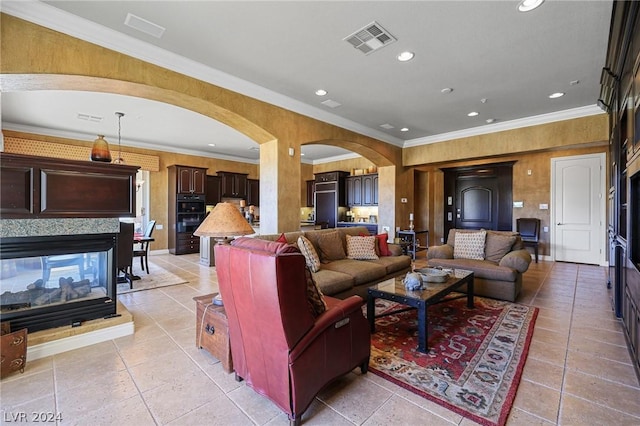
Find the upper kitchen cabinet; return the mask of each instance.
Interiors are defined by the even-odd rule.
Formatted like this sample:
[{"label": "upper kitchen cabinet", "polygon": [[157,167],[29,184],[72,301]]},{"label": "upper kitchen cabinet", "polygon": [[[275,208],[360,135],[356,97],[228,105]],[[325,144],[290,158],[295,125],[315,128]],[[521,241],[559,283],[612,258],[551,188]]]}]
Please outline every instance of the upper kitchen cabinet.
[{"label": "upper kitchen cabinet", "polygon": [[378,174],[369,174],[365,175],[350,176],[346,178],[346,187],[347,203],[349,207],[358,206],[378,206]]},{"label": "upper kitchen cabinet", "polygon": [[247,199],[247,174],[236,173],[230,172],[218,171],[217,174],[221,179],[222,197],[237,198]]},{"label": "upper kitchen cabinet", "polygon": [[206,205],[215,205],[221,201],[221,178],[218,176],[214,176],[208,175],[206,178],[207,182],[206,187]]},{"label": "upper kitchen cabinet", "polygon": [[204,195],[206,191],[206,168],[201,168],[177,165],[169,166],[170,168],[174,166],[177,178],[177,194],[199,194]]},{"label": "upper kitchen cabinet", "polygon": [[306,183],[306,206],[308,207],[312,207],[314,206],[315,186],[315,180],[307,180]]},{"label": "upper kitchen cabinet", "polygon": [[255,179],[247,179],[247,204],[249,205],[260,206],[260,191],[259,180]]}]

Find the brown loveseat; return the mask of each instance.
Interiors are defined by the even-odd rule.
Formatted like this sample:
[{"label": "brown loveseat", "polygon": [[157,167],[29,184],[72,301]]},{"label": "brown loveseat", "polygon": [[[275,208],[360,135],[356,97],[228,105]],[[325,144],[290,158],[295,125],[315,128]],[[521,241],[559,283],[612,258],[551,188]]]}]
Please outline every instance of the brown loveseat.
[{"label": "brown loveseat", "polygon": [[[403,255],[400,246],[389,244],[392,256],[382,256],[374,260],[356,260],[344,258],[340,259],[335,258],[326,247],[326,242],[331,240],[331,233],[337,233],[344,252],[347,253],[346,235],[358,236],[363,235],[369,235],[367,227],[353,227],[338,228],[304,231],[299,231],[284,233],[288,243],[297,243],[299,237],[304,236],[312,243],[322,262],[319,270],[313,273],[313,277],[323,294],[339,298],[345,298],[354,294],[359,295],[366,299],[368,287],[385,280],[399,275],[403,275],[411,269],[411,257]],[[269,235],[261,235],[256,238],[274,241],[279,238],[281,234],[273,234]]]},{"label": "brown loveseat", "polygon": [[486,237],[483,256],[482,260],[462,258],[454,258],[456,232],[474,232],[470,230],[461,230],[451,229],[448,236],[447,244],[429,247],[427,254],[429,267],[458,268],[474,271],[474,293],[477,295],[514,302],[522,289],[522,276],[527,270],[531,261],[531,256],[524,246],[521,238],[517,232],[503,231],[486,231]]}]

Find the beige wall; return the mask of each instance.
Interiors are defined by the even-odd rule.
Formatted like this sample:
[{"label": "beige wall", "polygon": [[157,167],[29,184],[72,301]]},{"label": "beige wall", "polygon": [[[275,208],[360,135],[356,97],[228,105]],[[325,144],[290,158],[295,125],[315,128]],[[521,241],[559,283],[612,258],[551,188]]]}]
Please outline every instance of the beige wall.
[{"label": "beige wall", "polygon": [[[297,229],[305,193],[304,182],[318,172],[377,166],[380,177],[379,224],[407,228],[409,212],[416,214],[416,227],[429,227],[432,244],[442,238],[442,175],[438,167],[518,160],[514,168],[514,199],[523,199],[526,207],[549,201],[549,159],[554,156],[607,151],[603,141],[608,140],[607,116],[603,114],[403,149],[245,96],[9,16],[1,14],[1,82],[4,91],[35,90],[85,90],[123,94],[161,101],[196,111],[235,128],[265,147],[260,166],[201,157],[131,148],[127,150],[156,153],[161,159],[160,171],[151,175],[152,213],[166,222],[166,165],[177,164],[207,167],[211,173],[220,170],[243,171],[256,178],[261,177],[261,215],[270,214],[269,232]],[[359,154],[364,158],[309,166],[300,164],[299,146],[311,143],[340,146]],[[166,247],[166,235],[158,235],[157,249]],[[513,214],[538,215],[526,208]],[[529,167],[532,171],[531,178],[519,178]],[[296,156],[288,157],[288,147],[295,147]]]}]

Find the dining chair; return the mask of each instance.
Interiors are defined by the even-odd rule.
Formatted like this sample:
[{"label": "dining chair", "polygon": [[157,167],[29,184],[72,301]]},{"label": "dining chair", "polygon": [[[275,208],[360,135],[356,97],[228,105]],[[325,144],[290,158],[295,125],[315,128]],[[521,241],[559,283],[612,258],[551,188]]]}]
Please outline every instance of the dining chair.
[{"label": "dining chair", "polygon": [[535,256],[535,262],[538,263],[538,247],[539,243],[540,223],[540,219],[536,218],[518,218],[516,221],[517,230],[520,234],[523,242],[525,246],[533,247]]},{"label": "dining chair", "polygon": [[[133,257],[140,257],[141,265],[141,269],[149,274],[148,258],[148,254],[150,241],[142,241],[136,244],[140,244],[139,248],[133,250]],[[155,220],[150,220],[145,228],[144,237],[151,238],[156,222]]]},{"label": "dining chair", "polygon": [[[128,283],[130,288],[132,288],[132,276],[133,246],[132,244],[134,232],[134,223],[120,222],[120,231],[117,242],[117,259],[118,283]],[[120,273],[124,274],[121,277]]]}]

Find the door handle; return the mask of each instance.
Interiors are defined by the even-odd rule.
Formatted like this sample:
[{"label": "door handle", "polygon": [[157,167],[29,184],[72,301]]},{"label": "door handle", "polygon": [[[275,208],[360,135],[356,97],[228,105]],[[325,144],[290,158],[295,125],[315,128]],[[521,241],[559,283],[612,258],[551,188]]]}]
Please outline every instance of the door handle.
[{"label": "door handle", "polygon": [[558,226],[562,225],[562,223],[557,223]]}]

